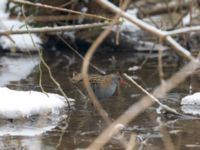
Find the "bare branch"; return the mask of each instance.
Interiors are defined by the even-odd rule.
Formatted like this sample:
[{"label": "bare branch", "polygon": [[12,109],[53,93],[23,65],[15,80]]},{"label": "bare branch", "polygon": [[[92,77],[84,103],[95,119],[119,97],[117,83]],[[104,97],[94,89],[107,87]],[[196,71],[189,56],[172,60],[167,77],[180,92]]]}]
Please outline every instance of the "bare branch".
[{"label": "bare branch", "polygon": [[[116,13],[120,13],[124,18],[128,20],[142,29],[147,31],[155,35],[159,38],[161,39],[165,39],[175,48],[176,52],[185,58],[189,60],[190,60],[194,59],[190,53],[190,52],[185,49],[169,36],[167,36],[167,32],[156,28],[153,26],[135,17],[128,14],[120,9],[116,6],[114,5],[110,2],[106,0],[97,0],[98,3],[103,6]],[[176,43],[176,46],[173,46],[174,43]]]},{"label": "bare branch", "polygon": [[[93,43],[90,47],[88,51],[85,56],[84,63],[83,61],[82,69],[83,81],[86,88],[91,99],[91,100],[98,112],[101,116],[106,122],[109,126],[112,123],[110,119],[107,115],[107,114],[101,105],[94,93],[89,82],[88,70],[89,64],[90,61],[97,48],[103,41],[112,30],[113,26],[117,23],[120,16],[121,15],[119,11],[116,16],[114,18],[112,22],[111,22],[109,27],[101,33],[98,37]],[[122,10],[124,10],[127,6],[130,0],[125,0],[122,6]],[[123,142],[121,139],[121,144],[125,147],[126,147],[124,139]],[[98,148],[93,147],[93,149],[98,150]]]},{"label": "bare branch", "polygon": [[[142,91],[147,95],[155,102],[161,107],[167,110],[167,111],[177,115],[182,115],[179,113],[174,109],[169,107],[170,106],[165,105],[159,101],[156,97],[147,91],[141,86],[138,84],[130,77],[126,74],[122,75],[130,82],[135,85]],[[164,84],[166,83],[162,83],[160,84]]]},{"label": "bare branch", "polygon": [[173,48],[178,49],[178,51],[176,51],[178,54],[183,55],[183,51],[184,52],[184,56],[191,60],[195,59],[194,58],[189,51],[184,48],[174,40],[171,36],[167,36],[166,39],[168,43],[170,43]]},{"label": "bare branch", "polygon": [[36,28],[32,28],[28,30],[26,29],[22,29],[8,30],[4,31],[6,30],[0,30],[0,35],[18,34],[33,33],[40,33],[53,32],[57,32],[72,31],[84,29],[93,28],[97,28],[109,25],[109,23],[92,23],[94,24],[90,24],[74,25],[66,26],[50,27],[44,27]]},{"label": "bare branch", "polygon": [[109,20],[111,19],[102,16],[91,14],[81,12],[68,9],[64,8],[57,7],[53,6],[40,3],[33,3],[29,1],[21,0],[10,0],[11,2],[20,4],[25,5],[27,5],[39,7],[43,8],[56,10],[59,11],[71,13],[80,15],[84,15],[84,16],[92,18],[96,18],[105,20]]},{"label": "bare branch", "polygon": [[[112,136],[118,132],[119,132],[119,129],[115,128],[114,128],[117,124],[121,124],[126,125],[132,120],[135,118],[146,109],[151,106],[154,102],[149,96],[145,96],[138,102],[134,104],[128,109],[115,121],[98,136],[95,140],[88,148],[90,150],[96,149],[100,149],[102,147],[110,140]],[[191,61],[188,65],[184,66],[181,70],[173,75],[170,79],[165,82],[166,84],[159,85],[153,92],[153,95],[156,97],[164,97],[166,94],[180,83],[185,80],[185,78],[192,74],[195,70],[199,67],[200,63],[198,60],[194,60],[196,61]]]},{"label": "bare branch", "polygon": [[171,12],[180,11],[180,7],[181,9],[185,9],[189,7],[187,6],[192,2],[188,1],[184,1],[186,2],[180,4],[180,2],[178,1],[172,1],[168,3],[167,3],[168,5],[160,3],[156,3],[154,7],[151,7],[151,9],[146,9],[146,7],[142,8],[140,8],[142,12],[143,13],[139,13],[139,16],[144,18],[145,17],[151,15],[149,16],[154,15],[165,13],[170,11]]},{"label": "bare branch", "polygon": [[189,27],[186,27],[174,30],[170,31],[169,31],[165,34],[171,36],[184,33],[193,32],[200,31],[200,26],[193,26]]}]

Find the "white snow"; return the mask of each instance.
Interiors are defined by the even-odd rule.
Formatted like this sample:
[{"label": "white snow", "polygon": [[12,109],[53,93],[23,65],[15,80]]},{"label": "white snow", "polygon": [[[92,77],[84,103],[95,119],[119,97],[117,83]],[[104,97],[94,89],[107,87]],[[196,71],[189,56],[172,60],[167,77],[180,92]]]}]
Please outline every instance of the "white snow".
[{"label": "white snow", "polygon": [[[55,128],[59,123],[62,119],[65,112],[65,108],[67,108],[67,104],[64,97],[57,94],[51,93],[45,94],[40,92],[34,91],[18,91],[9,89],[5,87],[0,87],[0,136],[4,136],[8,135],[13,136],[33,136],[40,135]],[[0,62],[1,66],[0,71],[0,86],[4,86],[12,81],[18,81],[27,77],[40,62],[38,55],[31,55],[31,57],[9,56],[10,57],[5,56],[0,58]],[[33,115],[37,115],[42,118],[40,122],[31,119]],[[3,121],[8,119],[14,119],[19,121],[12,123],[8,122],[4,123]],[[73,105],[74,101],[73,99],[69,98],[70,104]]]},{"label": "white snow", "polygon": [[184,105],[200,105],[200,92],[198,92],[191,95],[188,95],[182,98],[181,104]]},{"label": "white snow", "polygon": [[200,92],[198,92],[191,95],[188,95],[182,98],[181,103],[182,107],[181,105],[181,110],[185,113],[195,115],[200,115]]},{"label": "white snow", "polygon": [[192,20],[192,18],[195,18],[199,16],[199,9],[194,9],[196,8],[192,9],[192,12],[190,12],[184,16],[182,20],[183,26],[185,26],[190,25],[190,24]]},{"label": "white snow", "polygon": [[[3,49],[17,49],[23,52],[28,51],[37,51],[38,48],[40,48],[40,44],[42,44],[42,40],[35,34],[20,34],[16,35],[2,36],[0,38],[0,45],[1,45]],[[23,29],[26,29],[26,27],[25,23],[15,19],[11,20],[9,17],[8,13],[5,12],[5,8],[7,1],[8,0],[0,0],[0,29],[3,30]],[[35,47],[31,39],[31,36],[35,44]],[[30,28],[32,27],[28,26],[29,29],[32,29]]]},{"label": "white snow", "polygon": [[124,19],[122,25],[120,27],[120,31],[129,32],[134,32],[141,29],[138,28],[138,27],[129,21]]},{"label": "white snow", "polygon": [[9,1],[5,0],[0,0],[0,8],[1,6],[0,12],[4,12],[6,8],[6,3]]},{"label": "white snow", "polygon": [[[9,118],[13,119],[22,118],[27,118],[33,115],[45,115],[52,114],[50,115],[58,114],[61,112],[64,107],[66,107],[65,99],[64,97],[57,94],[51,93],[45,94],[40,92],[34,91],[17,91],[9,89],[5,87],[1,87],[0,90],[0,98],[1,96],[0,103],[0,118]],[[73,102],[74,100],[70,98],[69,97],[69,101]]]},{"label": "white snow", "polygon": [[185,17],[183,17],[182,21],[184,26],[185,26],[189,25],[191,21],[191,16],[189,12]]},{"label": "white snow", "polygon": [[[122,24],[120,24],[119,28],[121,32],[134,32],[138,30],[139,30],[141,29],[129,21],[125,19],[121,18],[122,20]],[[138,9],[133,9],[125,11],[132,16],[137,17],[136,14],[137,16]],[[117,26],[116,26],[112,29],[114,29],[115,32],[116,30]]]},{"label": "white snow", "polygon": [[136,71],[141,69],[143,67],[139,66],[135,65],[136,66],[130,67],[129,66],[128,71]]},{"label": "white snow", "polygon": [[200,115],[200,105],[182,105],[181,108],[182,111],[186,114],[196,115]]},{"label": "white snow", "polygon": [[[78,21],[79,24],[83,23],[85,16],[84,15],[80,15]],[[86,13],[88,10],[88,8],[84,7],[82,9],[81,7],[81,12]]]},{"label": "white snow", "polygon": [[7,57],[5,56],[0,58],[0,63],[2,67],[0,69],[0,86],[5,86],[7,84],[12,81],[18,81],[22,79],[25,79],[33,70],[40,62],[38,55],[33,55],[30,57]]},{"label": "white snow", "polygon": [[73,31],[67,31],[69,32],[64,32],[64,36],[67,37],[68,37],[74,42],[76,37],[75,36],[75,32]]}]

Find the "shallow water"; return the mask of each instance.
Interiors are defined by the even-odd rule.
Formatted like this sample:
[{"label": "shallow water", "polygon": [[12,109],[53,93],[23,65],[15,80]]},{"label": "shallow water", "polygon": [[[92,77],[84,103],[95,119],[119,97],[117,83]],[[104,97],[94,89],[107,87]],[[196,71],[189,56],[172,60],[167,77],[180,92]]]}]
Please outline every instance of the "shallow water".
[{"label": "shallow water", "polygon": [[[106,127],[105,123],[93,107],[88,101],[87,97],[83,96],[80,91],[84,90],[69,82],[73,71],[79,72],[81,68],[81,60],[74,54],[68,51],[64,52],[56,51],[45,54],[45,59],[51,68],[53,75],[61,85],[67,95],[72,98],[76,99],[75,109],[68,115],[68,119],[57,124],[57,127],[39,136],[6,136],[0,137],[0,147],[6,149],[23,149],[35,150],[56,149],[56,145],[59,149],[66,150],[71,149],[86,148],[101,132]],[[175,149],[198,149],[200,146],[199,140],[200,136],[199,132],[200,126],[200,120],[189,118],[170,118],[159,116],[156,112],[157,105],[154,105],[143,112],[123,130],[122,133],[127,141],[132,133],[137,133],[137,145],[136,149],[147,149],[149,150],[164,149],[165,147],[162,137],[169,136],[174,144]],[[143,87],[149,91],[153,90],[159,82],[156,60],[148,60],[141,70],[135,71],[128,71],[128,68],[133,66],[142,64],[144,58],[135,54],[116,52],[109,52],[105,55],[104,53],[100,53],[96,54],[91,62],[106,72],[125,72],[134,77]],[[121,114],[131,105],[138,101],[144,94],[137,88],[124,87],[122,88],[119,96],[115,96],[106,99],[101,102],[104,108],[112,120],[116,119]],[[195,83],[189,78],[168,94],[166,98],[161,100],[164,103],[180,111],[180,101],[183,96],[189,93],[189,87],[190,83]],[[19,81],[13,81],[6,85],[12,89],[24,90],[40,90],[38,82],[39,78],[39,71],[37,66],[28,77]],[[58,89],[54,84],[49,77],[47,70],[43,68],[43,85],[46,91],[59,93]],[[105,147],[105,149],[117,150],[122,148],[117,139],[112,139]],[[168,64],[165,68],[165,74],[167,78],[176,71],[178,70],[177,66],[173,64]],[[160,122],[162,123],[163,127],[162,133],[159,127]],[[111,60],[112,56],[116,56],[116,62]],[[95,73],[95,69],[90,69],[90,72]],[[197,83],[195,86],[194,92],[195,91]],[[172,146],[168,144],[167,146]]]}]

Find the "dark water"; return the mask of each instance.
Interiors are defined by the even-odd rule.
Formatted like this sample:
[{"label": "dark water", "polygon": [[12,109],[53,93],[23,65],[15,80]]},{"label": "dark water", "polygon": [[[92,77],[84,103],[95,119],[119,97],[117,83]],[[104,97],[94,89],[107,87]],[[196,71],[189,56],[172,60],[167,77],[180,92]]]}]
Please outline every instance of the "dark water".
[{"label": "dark water", "polygon": [[[80,94],[78,87],[69,81],[73,71],[79,72],[81,68],[82,62],[76,55],[70,52],[58,52],[45,53],[45,59],[49,66],[51,67],[53,75],[69,97],[76,99],[75,110],[71,112],[67,122],[62,122],[58,124],[58,127],[39,136],[6,136],[0,137],[0,146],[4,149],[13,149],[46,150],[44,149],[55,150],[57,145],[58,149],[66,150],[71,149],[86,148],[101,132],[106,126],[105,122],[102,119],[97,112],[84,96]],[[196,119],[176,118],[170,119],[163,116],[159,116],[156,112],[157,105],[153,105],[142,113],[123,130],[122,133],[127,141],[132,133],[137,133],[137,147],[134,149],[153,150],[165,149],[164,141],[162,137],[170,136],[176,150],[199,149],[200,145],[199,141],[200,135],[199,131],[200,127],[200,120]],[[125,72],[134,77],[143,87],[149,91],[151,91],[159,84],[159,80],[156,60],[148,60],[141,70],[135,71],[128,71],[128,68],[133,66],[142,64],[144,60],[141,55],[133,54],[128,53],[124,54],[120,52],[109,52],[105,55],[104,53],[99,53],[95,55],[92,61],[95,65],[107,72],[117,72],[115,71]],[[114,96],[103,101],[102,102],[102,106],[107,112],[110,118],[114,120],[126,110],[131,105],[138,101],[144,95],[138,88],[123,87],[119,96]],[[189,93],[189,87],[191,80],[189,77],[185,82],[181,84],[175,89],[169,93],[165,99],[161,101],[180,111],[180,101],[183,96]],[[25,79],[20,80],[22,81],[8,83],[7,86],[14,89],[33,90],[41,90],[38,86],[39,72],[37,66],[32,73]],[[43,85],[46,91],[60,93],[49,77],[47,70],[43,68]],[[116,139],[112,139],[104,148],[107,149],[119,150],[123,148]],[[178,70],[178,66],[173,64],[165,64],[165,75],[168,77]],[[159,122],[162,122],[162,126],[166,133],[162,134],[159,127]],[[111,60],[112,56],[115,56],[116,62],[112,63]],[[90,72],[95,73],[95,69],[90,69]],[[61,129],[64,125],[68,126],[62,130]],[[171,145],[168,144],[170,150]]]}]

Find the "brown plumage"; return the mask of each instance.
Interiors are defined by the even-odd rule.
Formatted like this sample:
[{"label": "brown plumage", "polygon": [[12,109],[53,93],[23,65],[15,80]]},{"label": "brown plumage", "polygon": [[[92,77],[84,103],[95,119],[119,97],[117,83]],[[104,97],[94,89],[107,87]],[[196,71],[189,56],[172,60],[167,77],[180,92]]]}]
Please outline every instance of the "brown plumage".
[{"label": "brown plumage", "polygon": [[[120,79],[119,75],[115,74],[110,74],[108,75],[89,75],[89,81],[94,92],[98,99],[101,99],[109,97],[114,95],[118,87],[118,84]],[[77,76],[72,79],[76,79],[77,82],[81,81],[83,79],[80,75],[79,73],[78,76]]]}]

